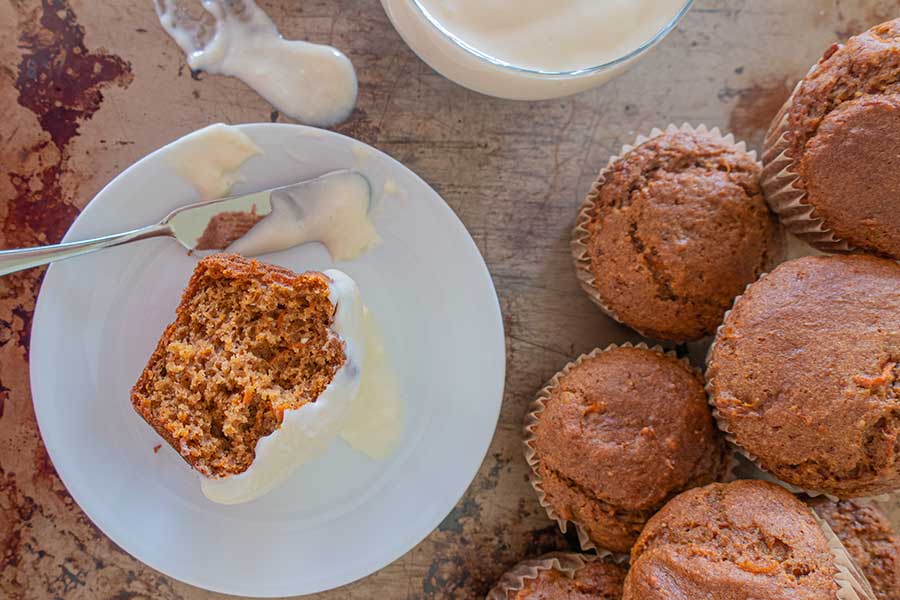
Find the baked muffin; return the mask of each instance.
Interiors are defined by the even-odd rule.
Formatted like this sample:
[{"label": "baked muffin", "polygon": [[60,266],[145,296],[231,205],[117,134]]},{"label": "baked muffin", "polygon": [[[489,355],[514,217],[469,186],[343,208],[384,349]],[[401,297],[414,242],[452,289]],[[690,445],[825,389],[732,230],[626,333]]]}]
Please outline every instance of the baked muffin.
[{"label": "baked muffin", "polygon": [[649,521],[631,553],[631,568],[625,580],[623,600],[661,600],[715,598],[721,600],[827,600],[837,598],[836,570],[826,537],[807,506],[781,487],[762,481],[746,480],[725,484],[715,484],[685,492],[672,500]]},{"label": "baked muffin", "polygon": [[488,600],[621,600],[624,581],[627,569],[608,557],[598,558],[592,556],[569,553],[555,553],[536,559],[522,561],[505,574],[487,596]]},{"label": "baked muffin", "polygon": [[573,235],[573,251],[583,288],[609,315],[647,337],[680,342],[695,340],[713,333],[735,297],[782,256],[782,234],[774,216],[768,209],[758,182],[760,168],[754,156],[732,142],[705,130],[672,130],[642,143],[614,161],[601,174],[584,205]]},{"label": "baked muffin", "polygon": [[900,488],[900,320],[900,265],[890,260],[861,255],[803,257],[783,264],[748,288],[729,314],[710,351],[707,378],[719,425],[762,467],[790,484],[847,498],[878,494]]},{"label": "baked muffin", "polygon": [[809,242],[824,250],[860,249],[900,259],[900,18],[877,26],[849,40],[843,45],[833,45],[800,83],[773,125],[766,142],[764,188],[773,208],[782,215],[788,227]]},{"label": "baked muffin", "polygon": [[298,273],[233,254],[214,254],[199,261],[178,305],[174,322],[166,328],[131,393],[133,409],[202,476],[201,489],[210,500],[228,504],[249,501],[264,494],[288,478],[299,465],[315,457],[338,435],[360,386],[364,363],[361,324],[364,309],[357,285],[340,271]]},{"label": "baked muffin", "polygon": [[897,537],[887,516],[873,502],[862,500],[847,500],[835,502],[822,497],[807,501],[821,518],[825,520],[841,541],[854,561],[862,570],[871,585],[878,600],[900,600],[900,541]]},{"label": "baked muffin", "polygon": [[648,518],[671,497],[687,488],[707,484],[724,476],[728,469],[727,450],[713,423],[702,382],[689,366],[672,356],[647,348],[620,347],[584,356],[555,377],[539,397],[526,420],[526,454],[533,470],[533,481],[549,514],[564,526],[565,521],[576,523],[584,547],[599,547],[618,552],[628,552]]}]

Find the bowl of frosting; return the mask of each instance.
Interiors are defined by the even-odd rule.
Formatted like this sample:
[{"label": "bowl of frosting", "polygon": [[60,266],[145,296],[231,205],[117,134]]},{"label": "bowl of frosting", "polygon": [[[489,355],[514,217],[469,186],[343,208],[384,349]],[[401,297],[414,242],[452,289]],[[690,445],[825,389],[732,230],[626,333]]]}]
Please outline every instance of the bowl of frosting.
[{"label": "bowl of frosting", "polygon": [[489,95],[516,100],[537,100],[564,96],[595,87],[624,72],[671,32],[692,6],[692,0],[381,0],[389,17],[408,45],[429,65],[444,76],[468,88]]}]

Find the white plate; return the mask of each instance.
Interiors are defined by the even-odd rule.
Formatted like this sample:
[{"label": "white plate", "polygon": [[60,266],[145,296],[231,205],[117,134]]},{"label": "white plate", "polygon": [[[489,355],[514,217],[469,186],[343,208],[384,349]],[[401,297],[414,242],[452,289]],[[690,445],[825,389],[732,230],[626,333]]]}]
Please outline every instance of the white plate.
[{"label": "white plate", "polygon": [[[174,310],[195,263],[173,239],[155,239],[54,264],[43,283],[35,313],[30,362],[34,407],[45,444],[62,481],[88,516],[118,545],[151,567],[182,581],[214,591],[252,596],[278,596],[310,593],[337,587],[370,574],[404,554],[429,534],[454,506],[475,475],[493,437],[502,397],[505,357],[501,317],[495,291],[481,255],[461,223],[437,193],[408,169],[384,154],[338,134],[292,125],[259,124],[240,126],[266,153],[250,159],[239,171],[247,180],[233,189],[236,194],[281,185],[339,168],[359,168],[377,189],[375,223],[384,245],[354,261],[333,264],[324,248],[315,243],[262,258],[295,270],[341,268],[358,282],[365,299],[382,325],[405,403],[405,431],[398,449],[384,461],[369,460],[338,439],[323,458],[302,468],[288,483],[253,503],[226,507],[211,503],[201,494],[198,477],[133,411],[128,394]],[[68,242],[152,223],[175,207],[196,199],[193,190],[167,166],[165,147],[142,159],[111,182],[83,211],[65,237]],[[401,191],[396,195],[381,192],[389,180]]]}]

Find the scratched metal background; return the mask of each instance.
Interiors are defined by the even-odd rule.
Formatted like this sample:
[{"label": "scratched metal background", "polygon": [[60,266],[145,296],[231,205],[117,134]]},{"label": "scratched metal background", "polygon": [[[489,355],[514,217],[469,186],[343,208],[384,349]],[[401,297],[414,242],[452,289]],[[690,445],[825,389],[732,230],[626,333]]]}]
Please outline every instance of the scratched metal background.
[{"label": "scratched metal background", "polygon": [[[330,43],[346,51],[357,67],[361,82],[358,109],[338,130],[387,151],[433,184],[464,221],[490,266],[505,316],[509,365],[506,396],[497,434],[480,474],[457,507],[432,535],[401,560],[361,582],[317,597],[325,599],[473,598],[482,596],[504,570],[523,557],[571,545],[546,519],[527,484],[518,431],[528,401],[545,380],[570,359],[602,342],[596,334],[604,319],[579,290],[569,261],[568,236],[576,209],[596,170],[620,146],[651,127],[684,121],[724,127],[755,145],[793,83],[831,42],[900,14],[899,0],[699,0],[684,22],[644,63],[604,88],[554,102],[516,103],[478,96],[443,79],[418,60],[392,29],[377,0],[261,0],[286,36]],[[0,245],[10,247],[56,242],[91,196],[130,163],[176,137],[210,123],[282,120],[277,112],[237,80],[190,72],[179,49],[161,31],[149,0],[0,0]],[[30,399],[27,356],[34,302],[43,272],[33,271],[0,279],[0,598],[25,599],[195,600],[222,597],[171,580],[137,562],[104,537],[73,502],[55,473],[39,436]],[[622,329],[618,340],[635,339]]]}]

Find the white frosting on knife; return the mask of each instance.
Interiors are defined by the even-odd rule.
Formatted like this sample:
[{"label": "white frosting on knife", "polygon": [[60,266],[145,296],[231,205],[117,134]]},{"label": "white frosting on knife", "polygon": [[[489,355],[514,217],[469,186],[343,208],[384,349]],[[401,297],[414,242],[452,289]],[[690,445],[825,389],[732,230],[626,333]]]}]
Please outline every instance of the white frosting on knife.
[{"label": "white frosting on knife", "polygon": [[230,244],[226,251],[251,256],[284,250],[300,244],[317,241],[324,244],[335,261],[350,260],[379,244],[381,240],[368,214],[371,193],[368,181],[358,173],[350,171],[338,171],[313,180],[291,192],[277,191],[270,196],[272,212],[241,237]]}]

